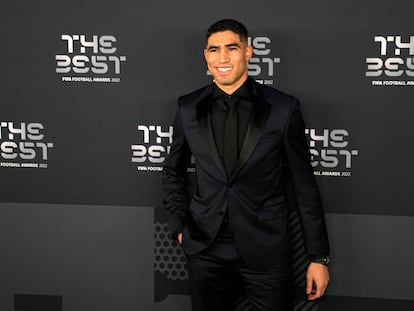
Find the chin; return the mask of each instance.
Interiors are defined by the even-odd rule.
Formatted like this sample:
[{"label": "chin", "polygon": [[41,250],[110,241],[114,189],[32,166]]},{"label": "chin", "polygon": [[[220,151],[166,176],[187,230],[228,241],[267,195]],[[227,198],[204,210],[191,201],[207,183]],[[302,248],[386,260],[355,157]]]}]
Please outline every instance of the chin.
[{"label": "chin", "polygon": [[219,79],[215,79],[216,82],[220,84],[226,86],[232,85],[234,82],[234,80],[227,80]]}]

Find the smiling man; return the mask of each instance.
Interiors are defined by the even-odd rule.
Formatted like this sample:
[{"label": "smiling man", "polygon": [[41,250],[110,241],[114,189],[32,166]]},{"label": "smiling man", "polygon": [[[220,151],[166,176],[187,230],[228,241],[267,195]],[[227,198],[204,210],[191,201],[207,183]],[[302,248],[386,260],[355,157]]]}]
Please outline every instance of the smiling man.
[{"label": "smiling man", "polygon": [[[313,300],[323,296],[329,280],[329,247],[322,205],[310,162],[310,155],[305,136],[305,125],[296,98],[269,87],[257,83],[248,76],[248,62],[252,55],[252,47],[248,45],[248,32],[244,25],[235,20],[225,19],[215,23],[207,30],[204,54],[208,68],[214,79],[213,83],[179,98],[174,124],[173,144],[163,170],[164,206],[167,212],[172,235],[181,245],[187,257],[193,310],[230,311],[235,299],[242,293],[247,296],[254,310],[293,310],[291,275],[291,258],[289,241],[287,201],[283,179],[288,174],[292,182],[304,234],[306,248],[311,261],[308,267],[306,292],[308,299]],[[196,183],[193,193],[187,194],[187,169],[192,155],[196,165]]]},{"label": "smiling man", "polygon": [[247,45],[247,38],[243,38],[238,34],[230,30],[226,30],[214,33],[213,33],[208,37],[204,54],[208,68],[215,79],[215,83],[217,86],[228,94],[232,94],[236,90],[248,79],[247,63],[252,55],[252,47]]}]

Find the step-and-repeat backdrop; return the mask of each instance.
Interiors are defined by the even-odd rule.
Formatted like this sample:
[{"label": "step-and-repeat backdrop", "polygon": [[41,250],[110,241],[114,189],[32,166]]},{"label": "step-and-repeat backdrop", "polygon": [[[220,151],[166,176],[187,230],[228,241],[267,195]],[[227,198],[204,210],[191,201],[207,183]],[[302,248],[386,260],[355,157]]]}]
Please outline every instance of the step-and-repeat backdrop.
[{"label": "step-and-repeat backdrop", "polygon": [[[190,310],[185,257],[179,247],[168,238],[168,227],[162,210],[161,171],[172,140],[172,122],[177,97],[211,82],[203,57],[205,29],[218,19],[230,17],[241,20],[249,29],[254,53],[248,71],[257,81],[297,96],[301,101],[314,171],[323,196],[332,247],[331,283],[326,297],[317,303],[309,303],[297,298],[295,310],[412,310],[414,306],[412,278],[414,274],[414,203],[413,134],[414,60],[413,3],[405,0],[385,1],[219,1],[121,1],[17,1],[4,3],[0,12],[0,86],[0,310],[74,310]],[[303,247],[299,231],[296,238],[296,288],[303,286]],[[242,299],[234,307],[239,310],[249,310],[248,303]],[[292,218],[292,232],[298,229],[296,219]],[[189,168],[190,179],[195,172]]]}]

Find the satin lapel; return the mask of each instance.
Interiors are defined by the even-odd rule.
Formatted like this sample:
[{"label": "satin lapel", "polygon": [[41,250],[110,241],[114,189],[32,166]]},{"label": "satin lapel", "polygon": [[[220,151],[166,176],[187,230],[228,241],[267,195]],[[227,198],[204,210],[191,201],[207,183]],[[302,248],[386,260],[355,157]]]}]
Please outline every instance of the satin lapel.
[{"label": "satin lapel", "polygon": [[197,117],[200,127],[200,131],[204,138],[211,157],[221,173],[227,179],[227,174],[218,152],[214,138],[212,128],[209,111],[209,103],[211,100],[211,88],[208,88],[202,95],[203,98],[197,103]]},{"label": "satin lapel", "polygon": [[230,181],[235,177],[251,155],[267,123],[271,107],[268,103],[264,101],[260,98],[256,96],[253,103],[253,113],[251,121],[249,123],[245,138],[239,157],[232,174]]}]

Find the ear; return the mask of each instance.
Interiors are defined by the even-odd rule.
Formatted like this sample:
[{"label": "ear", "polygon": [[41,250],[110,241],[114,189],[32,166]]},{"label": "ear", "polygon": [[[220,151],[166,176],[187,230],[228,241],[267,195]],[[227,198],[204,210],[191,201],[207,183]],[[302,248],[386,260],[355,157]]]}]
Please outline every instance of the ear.
[{"label": "ear", "polygon": [[204,57],[207,63],[207,49],[204,49],[203,51]]},{"label": "ear", "polygon": [[247,45],[249,46],[246,46],[246,61],[249,61],[252,56],[253,52],[253,49],[251,45]]}]

